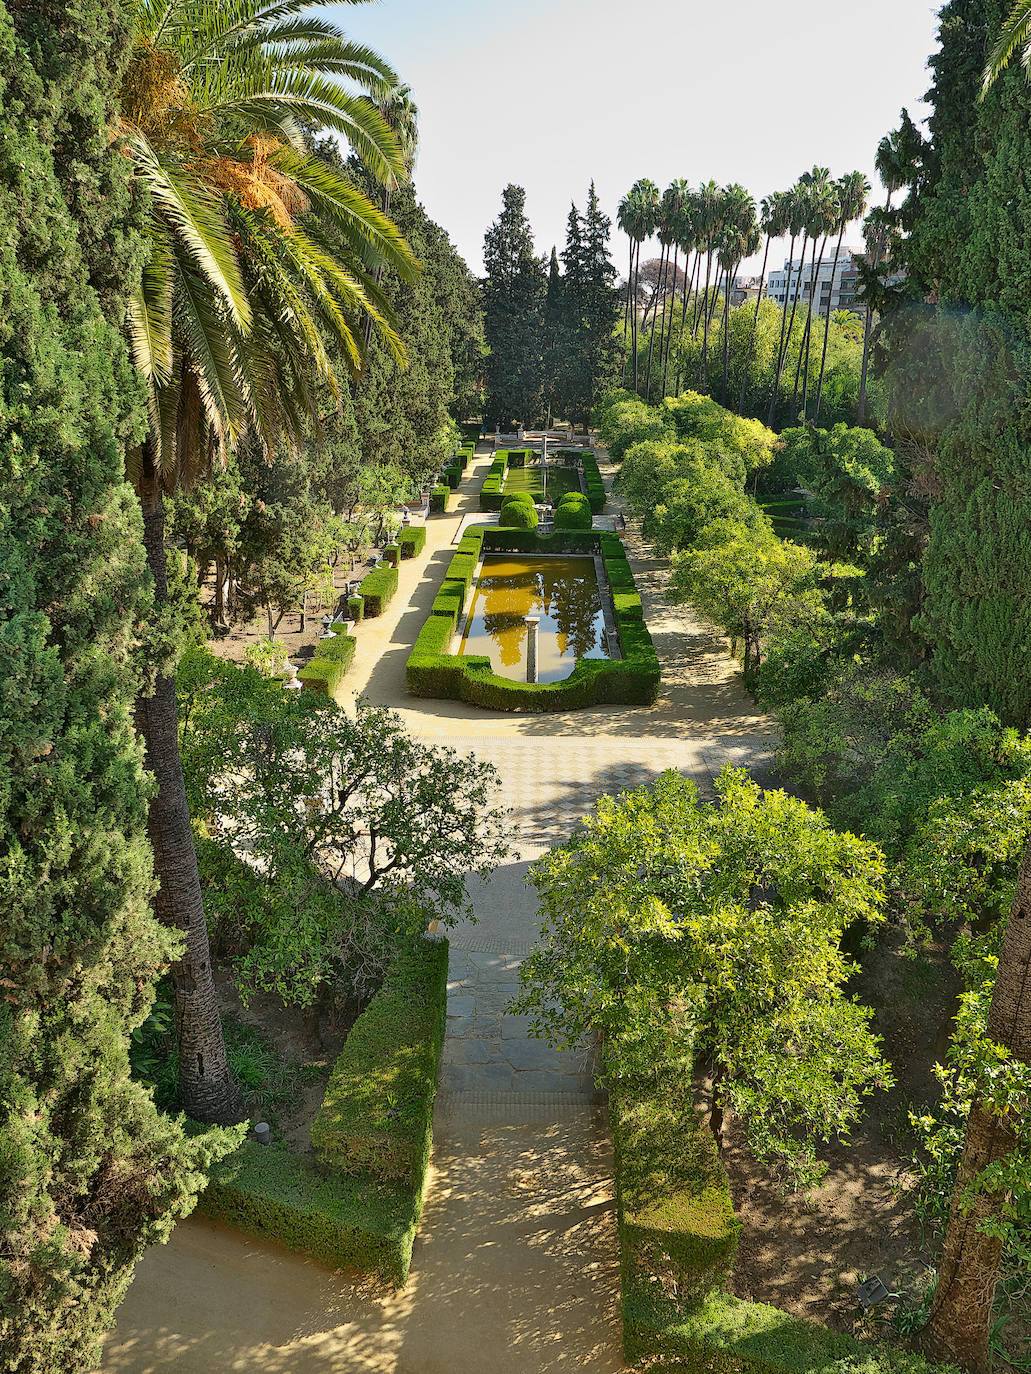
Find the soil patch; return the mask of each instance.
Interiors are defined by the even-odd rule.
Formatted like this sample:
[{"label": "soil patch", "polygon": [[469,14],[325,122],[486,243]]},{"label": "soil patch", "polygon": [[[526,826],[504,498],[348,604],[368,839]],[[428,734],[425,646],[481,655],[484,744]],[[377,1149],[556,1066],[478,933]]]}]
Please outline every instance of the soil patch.
[{"label": "soil patch", "polygon": [[[938,1085],[931,1068],[942,1051],[942,1031],[952,1013],[958,980],[941,946],[913,961],[903,957],[901,933],[890,930],[864,959],[852,991],[875,1011],[874,1029],[881,1035],[897,1081],[894,1089],[874,1095],[848,1146],[831,1143],[820,1155],[830,1165],[824,1181],[808,1196],[785,1192],[751,1156],[740,1123],[728,1119],[724,1154],[735,1210],[743,1226],[731,1289],[742,1299],[764,1302],[840,1331],[873,1336],[895,1308],[919,1305],[925,1291],[928,1270],[935,1262],[935,1238],[922,1235],[909,1193],[916,1181],[912,1169],[913,1138],[907,1114],[937,1100]],[[897,1297],[866,1317],[857,1301],[857,1283],[876,1274]]]}]

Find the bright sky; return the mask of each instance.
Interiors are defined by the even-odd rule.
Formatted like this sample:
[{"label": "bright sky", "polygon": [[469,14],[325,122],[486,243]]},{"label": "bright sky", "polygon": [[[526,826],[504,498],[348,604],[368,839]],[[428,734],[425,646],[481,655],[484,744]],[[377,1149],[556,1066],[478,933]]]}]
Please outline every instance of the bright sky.
[{"label": "bright sky", "polygon": [[[619,199],[638,177],[648,176],[663,189],[671,180],[741,182],[756,198],[786,187],[815,162],[836,176],[855,169],[864,170],[879,200],[884,195],[872,167],[877,141],[896,123],[903,104],[918,121],[927,112],[921,100],[931,81],[925,65],[934,48],[939,0],[778,0],[740,0],[736,5],[697,0],[484,0],[382,0],[329,6],[350,36],[379,50],[412,88],[421,116],[416,188],[430,215],[445,227],[475,272],[482,272],[483,233],[498,214],[502,187],[512,181],[524,187],[539,254],[561,246],[571,199],[582,210],[591,178],[613,221]],[[627,241],[614,231],[614,259],[622,267]],[[771,265],[780,266],[787,248],[771,253]],[[845,242],[862,242],[853,231]]]}]

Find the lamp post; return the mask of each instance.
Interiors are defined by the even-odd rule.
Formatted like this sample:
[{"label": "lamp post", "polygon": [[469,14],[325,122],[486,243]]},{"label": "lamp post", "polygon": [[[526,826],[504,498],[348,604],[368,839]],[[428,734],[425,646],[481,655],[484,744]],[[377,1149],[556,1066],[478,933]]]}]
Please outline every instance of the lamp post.
[{"label": "lamp post", "polygon": [[539,616],[525,615],[524,622],[527,627],[526,683],[538,683],[538,654]]}]

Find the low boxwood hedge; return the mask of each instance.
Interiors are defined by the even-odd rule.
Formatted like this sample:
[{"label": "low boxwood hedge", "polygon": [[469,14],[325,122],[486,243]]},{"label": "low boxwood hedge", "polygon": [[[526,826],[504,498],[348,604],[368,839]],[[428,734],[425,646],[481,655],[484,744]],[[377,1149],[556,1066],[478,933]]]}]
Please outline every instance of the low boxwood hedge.
[{"label": "low boxwood hedge", "polygon": [[354,659],[357,646],[357,641],[348,634],[346,622],[336,622],[332,627],[334,634],[318,641],[315,655],[304,668],[300,669],[297,675],[304,688],[332,697]]},{"label": "low boxwood hedge", "polygon": [[318,1165],[278,1144],[268,1148],[249,1141],[214,1168],[198,1209],[247,1232],[271,1239],[334,1267],[356,1269],[400,1286],[406,1280],[421,1210],[431,1143],[432,1112],[446,1015],[448,948],[446,941],[420,941],[396,959],[382,985],[354,1025],[333,1071],[323,1105],[311,1129]]},{"label": "low boxwood hedge", "polygon": [[364,601],[364,612],[366,619],[380,616],[396,591],[398,584],[398,572],[396,567],[388,566],[374,569],[362,579],[359,589]]},{"label": "low boxwood hedge", "polygon": [[694,1110],[689,1084],[626,1081],[607,1073],[613,1134],[618,1233],[620,1242],[624,1352],[630,1366],[670,1374],[933,1374],[947,1371],[897,1347],[858,1341],[767,1305],[739,1301],[722,1290],[732,1271],[738,1236],[725,1170],[708,1127]]},{"label": "low boxwood hedge", "polygon": [[414,525],[403,528],[399,535],[399,542],[401,553],[401,560],[412,559],[424,550],[426,542],[426,529],[424,525]]},{"label": "low boxwood hedge", "polygon": [[438,484],[431,488],[429,499],[429,508],[431,513],[443,513],[447,511],[451,494],[451,488],[446,484]]},{"label": "low boxwood hedge", "polygon": [[463,470],[461,465],[454,461],[452,464],[442,469],[441,475],[442,483],[446,484],[451,490],[456,489],[460,482]]},{"label": "low boxwood hedge", "polygon": [[479,497],[479,510],[484,511],[500,511],[504,482],[508,461],[508,453],[502,450],[494,458],[481,486]]},{"label": "low boxwood hedge", "polygon": [[354,1025],[335,1066],[310,1136],[319,1161],[333,1172],[371,1174],[385,1181],[399,1181],[421,1196],[430,1151],[432,1114],[446,1015],[448,950],[446,941],[425,940],[401,956],[390,969],[379,992]]},{"label": "low boxwood hedge", "polygon": [[406,667],[406,682],[415,695],[467,701],[488,708],[539,712],[571,709],[603,703],[651,704],[657,696],[660,679],[658,658],[638,606],[626,614],[613,606],[624,657],[620,659],[578,659],[570,676],[560,682],[529,684],[495,674],[487,656],[449,654],[447,650],[462,615],[475,571],[484,552],[604,554],[607,569],[611,563],[621,588],[627,584],[633,590],[633,579],[619,538],[606,532],[563,531],[547,537],[533,531],[499,527],[477,527],[463,536],[430,614],[418,636]]},{"label": "low boxwood hedge", "polygon": [[231,1155],[214,1166],[206,1189],[199,1201],[197,1210],[261,1238],[273,1240],[335,1268],[357,1269],[399,1286],[406,1280],[421,1209],[421,1197],[402,1185],[387,1186],[377,1177],[323,1176],[310,1161],[281,1145],[263,1146],[249,1140]]},{"label": "low boxwood hedge", "polygon": [[599,471],[596,455],[592,450],[566,449],[557,449],[554,456],[565,461],[579,461],[583,464],[584,484],[593,515],[601,513],[606,503],[606,494],[603,480]]},{"label": "low boxwood hedge", "polygon": [[382,555],[383,559],[389,566],[396,567],[400,559],[401,553],[399,544],[383,546]]}]

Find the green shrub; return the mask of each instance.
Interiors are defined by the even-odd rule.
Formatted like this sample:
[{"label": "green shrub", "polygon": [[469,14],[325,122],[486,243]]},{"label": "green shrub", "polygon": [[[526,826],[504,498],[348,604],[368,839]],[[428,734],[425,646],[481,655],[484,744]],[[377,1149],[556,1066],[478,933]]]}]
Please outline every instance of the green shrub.
[{"label": "green shrub", "polygon": [[447,511],[451,493],[451,488],[445,484],[439,484],[430,489],[429,508],[431,513],[443,513]]},{"label": "green shrub", "polygon": [[507,454],[507,466],[515,468],[521,468],[526,466],[529,450],[510,450]]},{"label": "green shrub", "polygon": [[347,603],[348,612],[352,620],[356,622],[361,621],[364,615],[364,598],[359,595],[355,595],[348,598]]},{"label": "green shrub", "polygon": [[364,600],[364,612],[366,618],[378,617],[396,592],[398,584],[398,573],[396,567],[387,566],[375,569],[367,574],[362,580],[359,590]]},{"label": "green shrub", "polygon": [[332,697],[354,659],[358,643],[346,631],[346,624],[338,621],[333,627],[336,632],[330,637],[318,641],[315,657],[303,668],[299,670],[297,675],[304,688]]},{"label": "green shrub", "polygon": [[447,942],[425,940],[399,958],[389,971],[379,992],[356,1022],[335,1065],[322,1105],[311,1129],[312,1144],[321,1162],[334,1172],[371,1174],[386,1181],[399,1181],[421,1197],[430,1152],[432,1116],[446,1015],[448,949]]},{"label": "green shrub", "polygon": [[462,474],[462,466],[456,463],[453,463],[442,470],[441,475],[442,483],[445,484],[452,490],[456,489],[460,482]]},{"label": "green shrub", "polygon": [[507,452],[503,451],[496,455],[481,486],[479,497],[479,508],[483,511],[500,511],[503,489],[508,460]]},{"label": "green shrub", "polygon": [[407,1278],[422,1200],[406,1187],[384,1185],[379,1178],[322,1177],[310,1162],[279,1145],[268,1147],[247,1141],[237,1151],[214,1167],[197,1210],[264,1239],[269,1239],[335,1268],[354,1268],[400,1286]]},{"label": "green shrub", "polygon": [[585,496],[575,493],[567,493],[559,502],[555,510],[554,521],[556,529],[581,530],[589,530],[592,526],[592,514],[589,501]]},{"label": "green shrub", "polygon": [[412,525],[401,530],[399,537],[399,542],[402,560],[414,558],[424,550],[426,542],[426,529],[424,525]]},{"label": "green shrub", "polygon": [[400,559],[400,546],[397,544],[391,545],[387,544],[383,549],[382,554],[383,559],[389,566],[396,567]]},{"label": "green shrub", "polygon": [[499,525],[506,527],[527,530],[536,530],[539,520],[538,512],[531,501],[525,502],[514,500],[508,500],[502,506],[499,518]]}]

